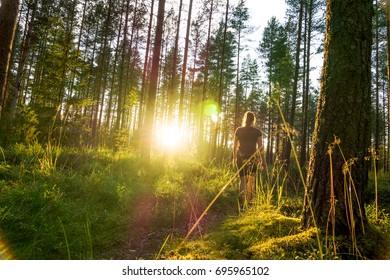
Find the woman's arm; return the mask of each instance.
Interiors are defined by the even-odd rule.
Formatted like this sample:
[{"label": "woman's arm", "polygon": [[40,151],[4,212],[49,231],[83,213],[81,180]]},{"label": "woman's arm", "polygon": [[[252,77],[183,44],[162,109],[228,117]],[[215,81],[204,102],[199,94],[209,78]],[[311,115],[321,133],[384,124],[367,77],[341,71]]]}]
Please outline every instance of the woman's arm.
[{"label": "woman's arm", "polygon": [[237,158],[238,146],[238,138],[235,132],[234,136],[233,147],[233,165],[236,165]]}]

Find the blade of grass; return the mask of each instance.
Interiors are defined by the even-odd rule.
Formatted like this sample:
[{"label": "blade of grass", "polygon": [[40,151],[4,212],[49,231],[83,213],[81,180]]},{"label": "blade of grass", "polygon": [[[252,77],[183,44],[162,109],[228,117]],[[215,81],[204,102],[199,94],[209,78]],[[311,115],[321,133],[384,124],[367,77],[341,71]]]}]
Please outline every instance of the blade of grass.
[{"label": "blade of grass", "polygon": [[58,219],[61,225],[63,233],[64,233],[65,242],[67,250],[68,258],[68,260],[71,260],[70,250],[68,241],[66,231],[64,226],[60,217],[58,217]]}]

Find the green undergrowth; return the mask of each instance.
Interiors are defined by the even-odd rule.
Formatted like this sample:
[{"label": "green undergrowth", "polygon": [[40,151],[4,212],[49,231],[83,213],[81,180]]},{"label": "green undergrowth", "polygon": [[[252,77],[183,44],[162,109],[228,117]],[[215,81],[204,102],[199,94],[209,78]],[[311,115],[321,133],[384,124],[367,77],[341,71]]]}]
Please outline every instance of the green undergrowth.
[{"label": "green undergrowth", "polygon": [[314,259],[318,258],[317,254],[316,233],[315,229],[303,230],[300,229],[300,220],[296,218],[288,217],[279,213],[275,208],[263,208],[261,209],[252,209],[240,214],[239,216],[232,216],[228,218],[217,228],[199,238],[192,239],[183,245],[185,246],[174,248],[178,244],[174,244],[167,251],[163,258],[174,259],[262,259]]},{"label": "green undergrowth", "polygon": [[134,157],[125,158],[119,155],[112,155],[105,151],[79,150],[63,150],[55,155],[50,155],[50,163],[45,156],[45,149],[35,143],[35,147],[17,145],[8,149],[4,154],[3,161],[0,165],[0,227],[3,233],[3,237],[14,257],[18,259],[85,259],[104,258],[106,253],[114,246],[118,245],[126,238],[129,210],[128,204],[141,188],[140,179],[134,169],[136,165]]},{"label": "green undergrowth", "polygon": [[[107,259],[116,258],[129,236],[143,228],[150,231],[161,229],[165,227],[179,227],[196,219],[205,206],[205,203],[213,198],[230,173],[222,168],[208,166],[188,158],[156,156],[147,166],[137,156],[130,152],[115,152],[104,149],[73,149],[30,143],[32,144],[17,144],[0,151],[0,258],[33,259]],[[236,200],[229,191],[224,194],[224,198],[216,204],[216,210],[224,208],[227,202]]]},{"label": "green undergrowth", "polygon": [[300,226],[300,219],[284,215],[274,207],[255,207],[237,216],[233,215],[224,220],[220,225],[201,235],[197,234],[182,245],[180,240],[175,240],[166,246],[160,258],[164,259],[185,260],[222,260],[226,259],[253,260],[310,260],[361,259],[390,259],[390,225],[389,214],[381,212],[379,221],[373,221],[373,207],[369,205],[367,212],[369,223],[364,234],[359,242],[359,246],[361,255],[340,253],[342,247],[346,248],[352,244],[348,237],[336,237],[337,251],[332,248],[331,236],[327,239],[326,235],[314,228],[304,230]]},{"label": "green undergrowth", "polygon": [[[171,232],[164,241],[155,240],[153,256],[164,259],[332,259],[344,258],[333,251],[325,236],[314,229],[304,230],[300,228],[300,215],[302,207],[302,196],[300,191],[287,191],[286,181],[281,168],[274,167],[265,181],[259,185],[257,191],[259,195],[250,208],[243,212],[238,211],[238,180],[230,163],[218,162],[203,162],[190,156],[155,156],[147,166],[132,152],[115,152],[105,149],[74,149],[33,143],[29,144],[16,144],[5,149],[0,148],[0,258],[29,259],[105,259],[126,258],[126,254],[120,254],[129,238],[139,232]],[[364,240],[365,258],[390,259],[390,243],[389,188],[388,177],[382,174],[378,179],[378,208],[375,204],[375,192],[372,182],[366,192],[367,201],[366,212],[370,227]],[[188,229],[194,225],[222,188],[224,190],[211,206],[202,220],[189,239],[180,246]],[[344,241],[340,240],[337,244],[341,246]]]}]

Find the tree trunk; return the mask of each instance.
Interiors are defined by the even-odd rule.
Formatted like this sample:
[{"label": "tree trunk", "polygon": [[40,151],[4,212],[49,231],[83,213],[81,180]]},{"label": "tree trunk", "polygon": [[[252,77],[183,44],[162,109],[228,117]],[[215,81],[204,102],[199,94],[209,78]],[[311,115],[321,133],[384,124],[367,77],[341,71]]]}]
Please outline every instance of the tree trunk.
[{"label": "tree trunk", "polygon": [[[119,52],[121,33],[122,29],[123,17],[123,13],[121,13],[120,21],[118,31],[115,52],[113,66],[113,71],[111,77],[111,81],[108,104],[107,103],[106,122],[106,126],[109,130],[111,127],[112,111],[113,103],[113,99],[114,91],[115,87],[117,66],[119,56]],[[125,2],[125,0],[122,0],[122,6]]]},{"label": "tree trunk", "polygon": [[125,76],[124,78],[126,55],[126,44],[127,40],[128,24],[129,12],[130,4],[130,0],[127,0],[127,2],[125,12],[125,23],[123,33],[122,51],[121,58],[120,68],[119,79],[118,98],[117,105],[117,114],[116,118],[115,129],[118,130],[122,127],[121,120],[122,122],[122,116],[124,109],[124,103],[125,87]]},{"label": "tree trunk", "polygon": [[205,64],[204,71],[203,85],[201,103],[200,117],[199,130],[199,143],[202,147],[203,146],[204,136],[204,106],[205,104],[208,87],[209,68],[210,60],[210,53],[211,35],[212,19],[214,6],[214,2],[215,1],[211,0],[210,7],[210,9],[208,21],[208,32],[206,46]]},{"label": "tree trunk", "polygon": [[104,27],[103,35],[104,37],[100,52],[100,67],[97,79],[97,84],[96,103],[94,111],[93,119],[92,124],[92,139],[95,146],[99,145],[98,144],[98,132],[100,128],[103,111],[105,93],[107,78],[106,78],[109,61],[107,61],[107,54],[109,47],[108,39],[110,35],[109,33],[109,29],[111,22],[111,17],[113,2],[112,0],[109,0],[107,16],[105,20]]},{"label": "tree trunk", "polygon": [[[386,0],[386,5],[385,9],[386,13],[386,20],[387,40],[387,65],[388,93],[387,91],[388,99],[388,109],[387,107],[388,115],[388,129],[387,133],[389,139],[390,135],[390,85],[390,35],[390,0]],[[387,173],[390,174],[390,152],[389,152],[387,168]],[[390,140],[388,140],[387,146],[388,144],[387,150],[390,151]]]},{"label": "tree trunk", "polygon": [[159,68],[160,64],[160,55],[161,51],[163,30],[165,9],[165,0],[159,0],[157,21],[152,61],[151,77],[150,82],[149,94],[147,102],[146,112],[144,126],[142,156],[148,162],[150,159],[152,145],[153,133],[154,122],[155,108],[156,98],[158,79]]},{"label": "tree trunk", "polygon": [[380,144],[380,121],[379,98],[379,90],[380,86],[379,77],[380,72],[379,65],[379,23],[378,12],[379,14],[378,0],[376,0],[375,5],[375,141],[374,149],[375,148],[376,159],[375,157],[376,162],[375,166],[377,170],[376,171],[380,169],[379,166],[379,160],[380,152],[379,154],[380,147],[379,142]]},{"label": "tree trunk", "polygon": [[5,87],[7,80],[10,57],[12,48],[18,14],[19,10],[20,0],[3,0],[0,9],[0,68],[0,117],[1,119],[3,107],[4,108],[6,96]]},{"label": "tree trunk", "polygon": [[26,29],[24,38],[23,36],[22,44],[19,57],[17,73],[16,74],[16,83],[11,101],[10,114],[10,119],[14,119],[15,112],[17,105],[17,100],[18,102],[20,91],[21,93],[23,75],[25,68],[26,61],[29,54],[30,45],[30,41],[32,34],[32,30],[35,19],[36,12],[37,8],[37,0],[34,0],[34,2],[29,4],[29,12],[31,8],[32,9],[31,13],[31,17],[29,21],[26,18]]},{"label": "tree trunk", "polygon": [[310,0],[308,4],[307,11],[308,20],[307,25],[306,58],[306,78],[305,83],[306,81],[305,89],[303,93],[302,112],[302,130],[300,158],[299,162],[301,167],[304,168],[306,165],[307,156],[306,152],[307,148],[308,123],[308,109],[310,86],[310,71],[311,39],[312,27],[313,5],[313,0]]},{"label": "tree trunk", "polygon": [[[225,17],[224,25],[223,38],[221,55],[220,59],[221,63],[220,62],[219,79],[219,87],[218,100],[217,99],[219,111],[220,110],[222,109],[222,100],[224,88],[223,87],[224,82],[225,60],[226,45],[227,35],[228,26],[229,6],[229,0],[227,0],[226,6]],[[219,133],[220,125],[220,120],[216,120],[218,121],[215,123],[214,136],[213,134],[212,146],[211,155],[214,159],[216,157],[217,145],[217,141]]]},{"label": "tree trunk", "polygon": [[309,166],[302,221],[304,226],[315,225],[324,230],[332,230],[335,235],[344,235],[349,234],[353,238],[355,234],[361,231],[366,219],[363,202],[363,190],[367,186],[368,176],[368,164],[365,159],[370,143],[371,76],[372,22],[373,9],[371,0],[328,0],[325,44],[324,53],[324,61],[313,142]]},{"label": "tree trunk", "polygon": [[182,8],[182,4],[183,0],[180,0],[178,15],[178,19],[176,33],[174,49],[172,68],[172,75],[168,91],[168,123],[172,123],[174,109],[174,105],[176,97],[177,83],[176,84],[177,74],[178,47],[180,32],[181,16]]},{"label": "tree trunk", "polygon": [[154,0],[152,0],[151,4],[151,8],[149,21],[148,30],[147,40],[145,53],[143,69],[141,88],[139,107],[138,118],[138,129],[140,129],[142,124],[143,124],[143,119],[144,109],[143,111],[145,97],[146,87],[146,81],[148,65],[149,57],[150,44],[151,32],[153,20]]},{"label": "tree trunk", "polygon": [[[298,86],[299,73],[300,63],[300,53],[302,34],[303,17],[303,13],[304,1],[300,0],[300,4],[299,17],[298,26],[297,41],[295,59],[295,69],[293,85],[293,89],[291,101],[291,108],[288,120],[288,122],[291,128],[294,127],[297,96]],[[286,164],[286,170],[289,170],[290,164],[290,157],[292,148],[292,144],[289,138],[287,138],[285,148],[283,155],[284,160],[285,158]]]},{"label": "tree trunk", "polygon": [[184,52],[182,71],[181,76],[180,94],[179,107],[179,128],[181,129],[184,127],[182,126],[184,119],[184,102],[185,84],[187,69],[188,54],[189,42],[190,30],[191,24],[192,10],[193,0],[190,0],[189,7],[187,22],[187,23]]}]

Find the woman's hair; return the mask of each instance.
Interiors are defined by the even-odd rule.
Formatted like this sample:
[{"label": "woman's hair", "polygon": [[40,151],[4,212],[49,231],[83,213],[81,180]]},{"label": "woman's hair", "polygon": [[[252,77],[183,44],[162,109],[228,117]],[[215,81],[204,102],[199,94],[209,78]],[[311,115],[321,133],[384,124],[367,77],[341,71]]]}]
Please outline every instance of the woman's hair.
[{"label": "woman's hair", "polygon": [[255,114],[253,112],[247,111],[244,115],[242,123],[242,126],[248,127],[255,124],[256,120]]}]

